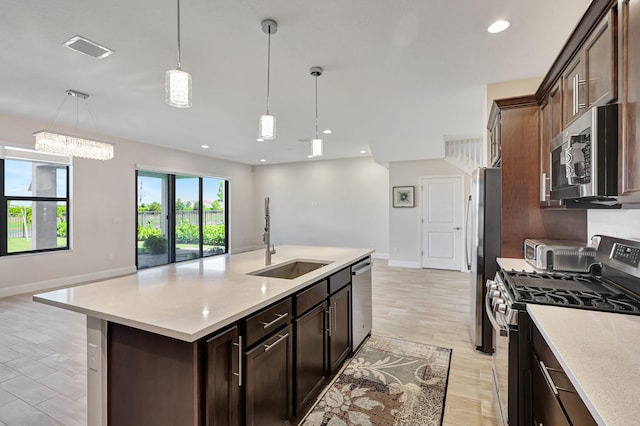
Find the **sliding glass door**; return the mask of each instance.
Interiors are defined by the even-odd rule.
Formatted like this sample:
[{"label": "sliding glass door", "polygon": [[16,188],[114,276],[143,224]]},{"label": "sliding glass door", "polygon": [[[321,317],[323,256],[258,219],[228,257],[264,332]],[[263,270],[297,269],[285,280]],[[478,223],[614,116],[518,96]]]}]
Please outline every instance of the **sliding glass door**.
[{"label": "sliding glass door", "polygon": [[155,172],[137,171],[137,264],[138,268],[145,268],[169,263],[171,260],[170,255],[169,208],[169,175]]}]

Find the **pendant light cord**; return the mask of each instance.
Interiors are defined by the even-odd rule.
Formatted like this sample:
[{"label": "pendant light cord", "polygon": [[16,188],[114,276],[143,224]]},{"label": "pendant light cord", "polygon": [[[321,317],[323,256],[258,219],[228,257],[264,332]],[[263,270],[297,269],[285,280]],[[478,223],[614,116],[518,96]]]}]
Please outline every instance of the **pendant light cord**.
[{"label": "pendant light cord", "polygon": [[269,111],[270,89],[270,47],[271,31],[271,27],[269,24],[268,37],[268,50],[267,71],[267,103],[266,114],[269,115]]},{"label": "pendant light cord", "polygon": [[318,138],[318,94],[317,96],[318,91],[317,87],[318,75],[315,75],[315,135],[317,140]]},{"label": "pendant light cord", "polygon": [[180,0],[177,0],[177,41],[178,53],[177,70],[181,70],[181,52],[180,45],[181,47],[180,38]]}]

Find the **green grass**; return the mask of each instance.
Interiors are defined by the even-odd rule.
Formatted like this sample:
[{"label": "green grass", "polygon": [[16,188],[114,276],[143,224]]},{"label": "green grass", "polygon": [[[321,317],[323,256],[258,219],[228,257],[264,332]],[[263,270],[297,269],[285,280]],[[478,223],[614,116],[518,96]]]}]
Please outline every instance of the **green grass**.
[{"label": "green grass", "polygon": [[[32,239],[27,240],[23,238],[8,238],[8,253],[25,252],[34,250],[32,244]],[[66,238],[57,238],[57,247],[64,247],[66,244]]]}]

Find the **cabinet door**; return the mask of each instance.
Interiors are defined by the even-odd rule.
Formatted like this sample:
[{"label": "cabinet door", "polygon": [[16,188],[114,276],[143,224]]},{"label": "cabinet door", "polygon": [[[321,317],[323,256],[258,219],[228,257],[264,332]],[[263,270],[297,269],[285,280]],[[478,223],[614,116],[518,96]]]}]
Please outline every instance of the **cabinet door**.
[{"label": "cabinet door", "polygon": [[351,352],[351,285],[349,284],[341,290],[333,295],[329,299],[329,316],[330,320],[329,325],[330,333],[329,342],[329,349],[330,373],[335,372]]},{"label": "cabinet door", "polygon": [[325,330],[328,324],[326,312],[328,302],[324,302],[294,321],[295,333],[295,415],[299,418],[304,414],[306,410],[323,388],[328,376],[327,360],[328,358],[327,351],[328,334]]},{"label": "cabinet door", "polygon": [[206,425],[213,426],[241,425],[241,416],[240,393],[242,382],[241,364],[242,346],[237,327],[235,326],[229,330],[206,341],[207,350],[205,399],[206,403]]},{"label": "cabinet door", "polygon": [[501,146],[500,123],[499,114],[497,118],[490,130],[490,159],[489,164],[495,166],[498,161],[501,157]]},{"label": "cabinet door", "polygon": [[549,96],[549,102],[551,121],[551,133],[550,137],[552,138],[561,133],[563,126],[562,99],[562,85],[559,80],[551,90]]},{"label": "cabinet door", "polygon": [[576,57],[570,63],[562,76],[563,108],[563,129],[567,125],[572,122],[580,115],[584,112],[586,106],[585,101],[585,84],[583,66],[583,58],[581,52],[578,52]]},{"label": "cabinet door", "polygon": [[638,131],[640,124],[640,0],[623,0],[621,6],[621,41],[622,47],[621,51],[622,81],[622,143],[620,159],[621,170],[620,175],[620,194],[626,197],[632,196],[634,202],[640,202],[640,156],[640,135]]},{"label": "cabinet door", "polygon": [[615,7],[609,13],[595,29],[586,42],[583,50],[584,58],[585,79],[588,83],[585,88],[586,89],[587,109],[596,104],[601,105],[609,102],[617,97],[617,53],[615,48],[616,44],[615,40],[616,34],[614,30],[615,26]]},{"label": "cabinet door", "polygon": [[293,376],[292,325],[287,326],[259,343],[252,349],[247,352],[245,357],[246,363],[246,399],[245,412],[247,425],[271,426],[288,424],[292,411],[292,380]]}]

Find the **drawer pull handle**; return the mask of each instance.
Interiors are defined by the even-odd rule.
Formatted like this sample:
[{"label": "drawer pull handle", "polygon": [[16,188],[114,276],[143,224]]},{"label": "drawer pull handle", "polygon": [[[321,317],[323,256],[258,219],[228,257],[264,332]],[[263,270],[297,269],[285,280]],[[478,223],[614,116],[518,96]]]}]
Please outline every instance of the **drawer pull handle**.
[{"label": "drawer pull handle", "polygon": [[265,344],[264,347],[264,352],[266,352],[268,351],[285,339],[289,337],[289,333],[284,334],[286,335],[278,335],[279,339],[273,343],[269,345]]},{"label": "drawer pull handle", "polygon": [[233,343],[233,346],[237,346],[238,348],[238,372],[236,373],[232,373],[233,375],[238,377],[238,386],[241,387],[242,385],[242,336],[239,336],[238,341],[238,343]]},{"label": "drawer pull handle", "polygon": [[277,318],[270,322],[260,322],[260,324],[262,324],[264,329],[266,329],[273,325],[281,319],[289,315],[286,313],[280,314],[276,313]]},{"label": "drawer pull handle", "polygon": [[334,327],[334,331],[337,331],[337,302],[334,302],[333,311],[334,317],[334,321],[333,325]]},{"label": "drawer pull handle", "polygon": [[548,371],[548,370],[543,361],[539,361],[540,366],[545,380],[556,397],[557,395],[558,397],[558,389],[554,383]]},{"label": "drawer pull handle", "polygon": [[326,331],[328,331],[329,335],[330,338],[331,336],[331,312],[333,308],[330,305],[327,311],[324,312],[328,315],[328,327]]}]

